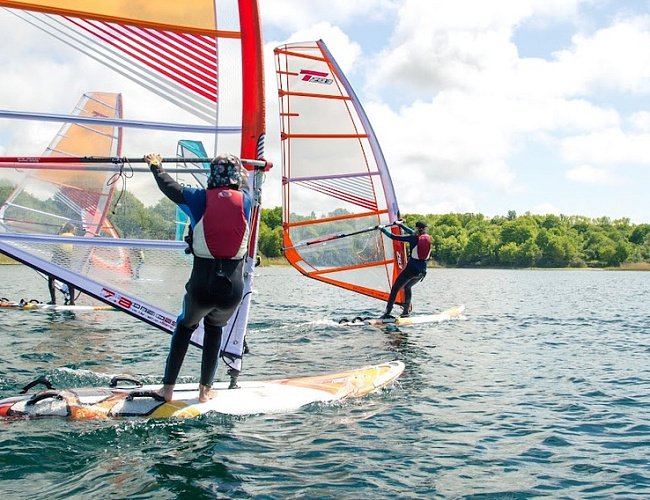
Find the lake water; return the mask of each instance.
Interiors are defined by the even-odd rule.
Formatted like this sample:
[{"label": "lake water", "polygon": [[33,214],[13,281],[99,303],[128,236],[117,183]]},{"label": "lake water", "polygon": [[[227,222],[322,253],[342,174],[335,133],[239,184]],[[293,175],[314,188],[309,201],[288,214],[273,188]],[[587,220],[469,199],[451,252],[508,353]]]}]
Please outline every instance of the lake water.
[{"label": "lake water", "polygon": [[[336,325],[338,318],[379,314],[382,303],[312,281],[290,268],[259,268],[243,378],[280,378],[328,372],[395,359],[403,360],[407,367],[398,384],[380,393],[336,405],[315,405],[290,414],[237,418],[212,415],[187,421],[88,421],[44,420],[0,422],[0,485],[6,497],[35,498],[351,498],[468,498],[477,499],[578,498],[650,498],[650,273],[593,271],[430,270],[425,281],[414,288],[414,313],[431,312],[464,303],[467,307],[464,319],[440,324],[412,326],[391,332],[372,327],[349,329]],[[151,383],[159,383],[170,337],[119,312],[54,313],[0,310],[0,398],[16,394],[26,383],[44,374],[59,387],[107,384],[113,374],[128,373]],[[47,284],[32,271],[20,266],[0,266],[0,295],[13,299],[47,299]],[[192,348],[183,367],[181,382],[198,381],[199,351]]]}]

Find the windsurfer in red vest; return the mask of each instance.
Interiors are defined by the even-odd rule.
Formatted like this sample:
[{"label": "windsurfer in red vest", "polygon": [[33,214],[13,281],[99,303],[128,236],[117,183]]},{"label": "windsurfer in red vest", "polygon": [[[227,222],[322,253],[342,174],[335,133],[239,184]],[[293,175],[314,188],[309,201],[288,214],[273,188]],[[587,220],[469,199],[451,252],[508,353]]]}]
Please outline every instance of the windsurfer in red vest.
[{"label": "windsurfer in red vest", "polygon": [[405,300],[401,317],[406,317],[410,315],[412,294],[410,289],[426,276],[427,264],[431,248],[431,237],[426,233],[428,225],[425,221],[418,221],[415,226],[415,230],[412,229],[398,221],[397,225],[403,229],[407,234],[403,235],[397,235],[393,234],[383,226],[379,226],[383,234],[392,239],[409,243],[410,250],[410,254],[408,262],[406,266],[396,279],[392,287],[385,311],[380,319],[388,319],[393,318],[391,312],[397,296],[400,290],[404,288],[405,296]]},{"label": "windsurfer in red vest", "polygon": [[245,181],[246,177],[238,157],[228,154],[220,155],[212,160],[206,189],[183,186],[176,182],[161,168],[162,159],[159,154],[147,154],[145,158],[161,191],[187,214],[190,220],[191,236],[190,247],[194,257],[191,275],[186,285],[182,311],[178,317],[172,337],[163,380],[163,386],[159,392],[167,402],[172,400],[174,387],[193,333],[202,318],[204,322],[204,334],[199,391],[199,401],[204,403],[216,395],[211,388],[214,378],[218,359],[223,327],[242,300],[244,285],[244,258],[247,252],[250,230],[251,197]]}]

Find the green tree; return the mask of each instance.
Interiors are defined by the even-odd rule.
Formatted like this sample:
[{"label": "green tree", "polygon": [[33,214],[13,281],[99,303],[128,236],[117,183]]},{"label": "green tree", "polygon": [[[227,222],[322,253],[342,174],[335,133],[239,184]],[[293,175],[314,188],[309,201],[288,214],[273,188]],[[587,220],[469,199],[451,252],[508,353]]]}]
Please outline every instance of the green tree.
[{"label": "green tree", "polygon": [[533,240],[529,240],[522,244],[518,244],[514,242],[508,242],[499,249],[498,253],[499,263],[507,267],[530,267],[534,265],[538,257],[539,249]]},{"label": "green tree", "polygon": [[501,239],[503,243],[508,243],[512,242],[520,245],[525,243],[529,240],[533,239],[537,236],[538,228],[537,223],[533,217],[528,216],[525,216],[504,222],[501,228]]},{"label": "green tree", "polygon": [[4,202],[9,196],[13,191],[16,187],[12,185],[5,181],[0,181],[0,202]]},{"label": "green tree", "polygon": [[650,224],[641,224],[633,228],[629,237],[630,242],[636,245],[650,244]]},{"label": "green tree", "polygon": [[473,266],[492,265],[496,262],[494,258],[496,253],[497,240],[490,235],[487,231],[476,230],[469,235],[468,240],[461,254],[458,264],[462,266]]},{"label": "green tree", "polygon": [[577,254],[577,245],[568,236],[556,228],[549,230],[543,227],[539,232],[535,240],[536,245],[539,247],[540,254],[536,264],[541,267],[565,267],[576,260]]},{"label": "green tree", "polygon": [[276,207],[272,209],[262,209],[260,216],[260,222],[265,224],[269,229],[274,229],[277,227],[282,225],[282,207]]},{"label": "green tree", "polygon": [[260,223],[258,242],[258,251],[266,257],[280,257],[282,254],[282,226],[277,226],[272,229],[265,223]]}]

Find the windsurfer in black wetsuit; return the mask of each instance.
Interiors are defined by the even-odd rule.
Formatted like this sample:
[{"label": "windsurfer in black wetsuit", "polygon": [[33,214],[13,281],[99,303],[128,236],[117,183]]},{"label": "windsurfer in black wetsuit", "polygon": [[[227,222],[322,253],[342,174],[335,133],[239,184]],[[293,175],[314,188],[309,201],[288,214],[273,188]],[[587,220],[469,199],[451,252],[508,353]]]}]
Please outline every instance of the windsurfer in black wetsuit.
[{"label": "windsurfer in black wetsuit", "polygon": [[391,312],[397,296],[400,290],[404,288],[405,296],[405,300],[401,317],[406,317],[410,315],[412,297],[411,288],[426,276],[427,260],[430,254],[431,244],[431,237],[426,233],[428,225],[423,221],[417,221],[415,231],[399,221],[396,224],[403,229],[407,234],[403,235],[397,235],[393,234],[383,226],[379,226],[383,234],[394,240],[402,241],[408,243],[410,248],[410,256],[406,266],[397,277],[392,287],[385,311],[380,319],[392,319]]},{"label": "windsurfer in black wetsuit", "polygon": [[163,386],[159,393],[167,402],[172,400],[174,387],[193,333],[202,318],[204,322],[204,334],[199,391],[199,402],[206,402],[215,395],[211,388],[217,365],[221,340],[222,328],[241,302],[244,288],[244,258],[247,253],[250,229],[251,198],[245,182],[246,177],[238,157],[228,154],[218,156],[212,160],[206,189],[184,187],[172,179],[161,167],[162,157],[158,154],[147,154],[145,158],[161,191],[187,214],[190,220],[192,237],[190,245],[194,258],[192,272],[186,286],[182,312],[178,317],[172,338],[163,380]]},{"label": "windsurfer in black wetsuit", "polygon": [[[52,261],[56,264],[62,267],[69,268],[71,263],[71,255],[73,251],[72,245],[66,244],[60,244],[54,250],[52,256]],[[67,289],[61,289],[65,297],[64,305],[75,305],[75,289],[68,282],[63,282]],[[48,279],[48,287],[50,295],[50,300],[49,305],[56,305],[56,290],[55,277],[49,274]],[[72,237],[75,236],[76,228],[73,223],[69,222],[63,226],[59,232],[60,236]]]}]

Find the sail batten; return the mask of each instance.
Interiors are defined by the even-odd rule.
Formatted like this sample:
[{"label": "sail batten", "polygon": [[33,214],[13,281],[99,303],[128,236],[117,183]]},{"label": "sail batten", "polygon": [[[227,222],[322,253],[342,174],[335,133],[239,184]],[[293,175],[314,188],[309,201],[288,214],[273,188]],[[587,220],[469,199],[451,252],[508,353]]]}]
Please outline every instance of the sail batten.
[{"label": "sail batten", "polygon": [[[5,110],[0,110],[0,118],[19,119],[42,121],[75,123],[78,124],[85,124],[108,125],[129,128],[136,128],[169,131],[199,133],[240,134],[242,129],[240,125],[226,125],[220,126],[197,124],[180,124],[140,120],[118,119],[92,116],[64,115],[49,113],[29,112],[25,112]],[[211,121],[211,118],[206,121]]]},{"label": "sail batten", "polygon": [[306,133],[286,133],[283,135],[283,139],[366,139],[369,137],[365,134],[344,134],[330,133],[329,134],[321,133],[320,134],[314,133],[310,134]]}]

